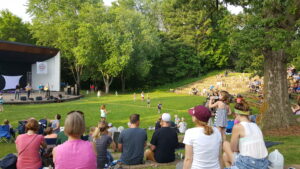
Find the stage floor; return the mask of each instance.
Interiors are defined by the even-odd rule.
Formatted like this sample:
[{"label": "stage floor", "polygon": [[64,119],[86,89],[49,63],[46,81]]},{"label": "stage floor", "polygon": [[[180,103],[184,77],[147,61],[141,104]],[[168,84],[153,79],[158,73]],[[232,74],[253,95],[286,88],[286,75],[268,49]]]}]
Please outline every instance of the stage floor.
[{"label": "stage floor", "polygon": [[[82,97],[82,95],[67,95],[63,92],[52,92],[51,91],[50,96],[54,96],[53,97],[53,99],[47,99],[45,96],[46,93],[44,92],[40,93],[37,91],[35,91],[30,94],[31,101],[27,98],[27,93],[24,92],[20,93],[20,99],[23,95],[24,96],[26,97],[26,100],[16,100],[15,98],[15,94],[13,93],[3,93],[2,95],[4,99],[4,104],[35,104],[52,103],[56,103],[61,102],[70,101],[78,99]],[[58,98],[59,94],[63,95],[61,96],[63,97],[59,100],[55,99],[54,98]],[[42,100],[36,100],[37,97],[42,97]]]}]

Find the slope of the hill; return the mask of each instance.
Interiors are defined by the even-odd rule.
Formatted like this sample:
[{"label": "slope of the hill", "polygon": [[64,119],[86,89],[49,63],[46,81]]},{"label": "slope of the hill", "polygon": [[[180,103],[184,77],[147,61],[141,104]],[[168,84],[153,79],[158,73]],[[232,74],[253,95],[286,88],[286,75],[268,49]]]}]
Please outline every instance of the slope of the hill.
[{"label": "slope of the hill", "polygon": [[226,77],[223,71],[218,74],[212,75],[211,76],[207,76],[203,78],[199,78],[199,80],[189,84],[178,87],[175,90],[176,93],[183,94],[191,94],[192,89],[195,88],[199,91],[198,94],[204,96],[206,92],[208,92],[211,86],[214,86],[214,89],[223,90],[225,90],[234,95],[241,93],[245,93],[249,91],[250,74],[248,73],[229,73]]}]

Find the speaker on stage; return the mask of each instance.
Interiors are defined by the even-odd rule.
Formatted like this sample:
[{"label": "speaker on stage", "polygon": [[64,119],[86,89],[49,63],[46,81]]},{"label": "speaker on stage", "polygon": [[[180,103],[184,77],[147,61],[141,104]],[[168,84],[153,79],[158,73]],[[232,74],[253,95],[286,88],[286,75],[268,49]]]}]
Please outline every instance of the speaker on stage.
[{"label": "speaker on stage", "polygon": [[25,96],[21,96],[20,99],[22,101],[26,101],[27,99],[27,97]]},{"label": "speaker on stage", "polygon": [[38,101],[42,101],[42,97],[41,96],[37,96],[35,100]]}]

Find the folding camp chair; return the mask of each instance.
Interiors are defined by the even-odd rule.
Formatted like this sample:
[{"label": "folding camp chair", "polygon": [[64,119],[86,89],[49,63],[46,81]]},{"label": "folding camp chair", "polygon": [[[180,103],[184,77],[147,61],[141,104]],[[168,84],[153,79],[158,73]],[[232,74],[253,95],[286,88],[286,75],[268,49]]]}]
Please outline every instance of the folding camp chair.
[{"label": "folding camp chair", "polygon": [[47,145],[56,145],[57,138],[45,138],[45,141]]},{"label": "folding camp chair", "polygon": [[89,135],[84,135],[86,136],[81,136],[81,139],[85,141],[88,141],[89,139]]},{"label": "folding camp chair", "polygon": [[8,143],[11,137],[10,132],[10,126],[8,125],[0,125],[0,142],[4,143]]},{"label": "folding camp chair", "polygon": [[45,143],[46,141],[47,147],[44,149],[42,149],[42,154],[41,152],[42,156],[41,155],[42,159],[43,166],[46,166],[47,167],[51,165],[52,166],[54,166],[53,159],[53,155],[52,153],[53,149],[56,145],[57,138],[45,138]]},{"label": "folding camp chair", "polygon": [[23,120],[18,122],[19,124],[17,128],[18,134],[21,135],[19,134],[24,134],[25,132],[25,126],[27,122],[26,120]]}]

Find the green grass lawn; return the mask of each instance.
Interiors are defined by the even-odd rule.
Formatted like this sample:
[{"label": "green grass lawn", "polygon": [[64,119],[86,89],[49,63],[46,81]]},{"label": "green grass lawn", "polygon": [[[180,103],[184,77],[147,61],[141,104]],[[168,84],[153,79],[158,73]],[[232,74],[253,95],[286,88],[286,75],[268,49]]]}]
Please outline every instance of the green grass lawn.
[{"label": "green grass lawn", "polygon": [[[108,121],[112,123],[116,126],[122,126],[127,127],[127,123],[129,120],[129,114],[137,113],[141,115],[141,128],[147,128],[150,126],[154,126],[156,121],[160,116],[157,112],[157,105],[160,101],[163,105],[163,112],[170,112],[173,118],[176,113],[181,117],[185,117],[189,127],[193,127],[190,116],[188,114],[186,110],[196,105],[202,104],[205,98],[197,96],[180,95],[172,93],[155,91],[155,92],[148,93],[151,99],[151,108],[146,108],[146,102],[142,102],[138,93],[136,102],[133,101],[133,94],[126,94],[117,96],[111,95],[104,96],[97,98],[95,94],[88,95],[81,99],[76,101],[62,103],[42,104],[20,105],[4,105],[5,112],[0,112],[0,119],[1,123],[4,119],[8,119],[15,128],[17,125],[18,121],[34,117],[37,119],[47,118],[52,120],[57,112],[63,116],[61,122],[63,126],[66,113],[72,110],[80,110],[84,112],[87,127],[96,126],[100,118],[99,108],[101,104],[105,104],[109,113],[107,116]],[[286,164],[300,164],[300,147],[299,136],[292,137],[267,137],[266,139],[270,141],[279,141],[285,143],[272,147],[269,152],[274,149],[278,149],[284,155]],[[14,144],[8,144],[0,143],[0,158],[7,154],[16,152]],[[148,131],[148,140],[152,138],[153,131]],[[147,93],[145,95],[147,98]]]}]

